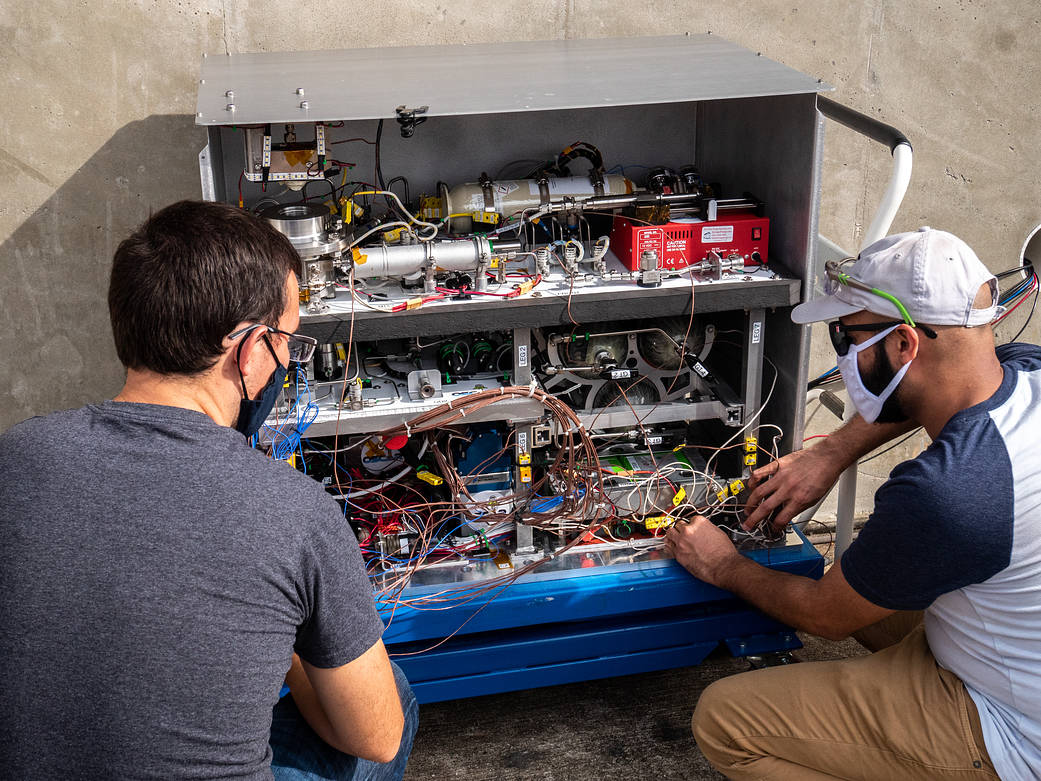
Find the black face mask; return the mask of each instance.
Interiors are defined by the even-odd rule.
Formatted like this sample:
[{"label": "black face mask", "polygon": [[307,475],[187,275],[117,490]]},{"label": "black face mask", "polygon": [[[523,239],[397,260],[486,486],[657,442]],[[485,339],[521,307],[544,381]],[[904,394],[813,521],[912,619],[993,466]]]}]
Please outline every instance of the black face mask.
[{"label": "black face mask", "polygon": [[[896,375],[898,369],[893,366],[884,348],[885,339],[875,345],[873,366],[869,369],[860,373],[865,388],[878,397]],[[899,386],[884,402],[876,422],[881,423],[900,423],[910,419],[899,400]]]},{"label": "black face mask", "polygon": [[[281,390],[288,374],[288,367],[283,367],[280,362],[266,335],[263,339],[275,360],[276,366],[269,381],[258,394],[255,400],[249,398],[242,373],[239,367],[240,380],[242,387],[243,397],[240,403],[239,413],[234,428],[248,438],[257,433],[270,413]],[[239,346],[238,355],[240,359],[245,340]]]}]

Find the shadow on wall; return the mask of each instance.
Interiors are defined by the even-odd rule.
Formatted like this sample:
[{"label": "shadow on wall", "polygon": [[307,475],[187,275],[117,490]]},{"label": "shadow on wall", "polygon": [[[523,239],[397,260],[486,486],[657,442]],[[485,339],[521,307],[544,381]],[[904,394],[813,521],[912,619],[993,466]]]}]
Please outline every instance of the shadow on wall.
[{"label": "shadow on wall", "polygon": [[0,246],[3,283],[0,301],[0,432],[25,418],[112,397],[122,385],[124,373],[113,348],[107,306],[107,289],[112,256],[119,242],[154,211],[176,200],[200,197],[198,154],[205,143],[205,130],[196,127],[192,115],[154,115],[122,127]]}]

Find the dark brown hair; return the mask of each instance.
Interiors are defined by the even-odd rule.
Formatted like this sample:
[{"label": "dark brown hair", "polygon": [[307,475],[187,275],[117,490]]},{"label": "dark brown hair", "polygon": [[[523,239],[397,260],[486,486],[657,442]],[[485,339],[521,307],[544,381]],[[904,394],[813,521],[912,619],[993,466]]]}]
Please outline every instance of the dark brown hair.
[{"label": "dark brown hair", "polygon": [[285,284],[288,273],[298,271],[299,257],[289,240],[263,220],[234,206],[210,202],[180,201],[157,212],[119,246],[114,256],[108,295],[109,310],[117,354],[126,368],[147,369],[163,374],[195,374],[212,367],[224,350],[223,339],[243,320],[275,326],[286,308]]}]

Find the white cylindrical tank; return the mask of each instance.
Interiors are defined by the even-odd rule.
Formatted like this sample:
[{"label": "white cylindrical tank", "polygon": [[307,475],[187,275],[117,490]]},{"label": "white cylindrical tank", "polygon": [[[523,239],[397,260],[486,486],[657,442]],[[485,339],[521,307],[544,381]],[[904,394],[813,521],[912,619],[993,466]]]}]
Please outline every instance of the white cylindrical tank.
[{"label": "white cylindrical tank", "polygon": [[[482,183],[466,183],[441,191],[447,215],[458,215],[485,211],[490,208],[507,218],[526,209],[540,207],[543,198],[538,181],[534,179],[494,180],[487,185],[488,194]],[[557,200],[564,197],[584,198],[596,195],[625,195],[633,192],[633,183],[623,175],[605,175],[602,192],[597,192],[588,176],[553,177],[548,179],[546,189],[549,200]]]}]

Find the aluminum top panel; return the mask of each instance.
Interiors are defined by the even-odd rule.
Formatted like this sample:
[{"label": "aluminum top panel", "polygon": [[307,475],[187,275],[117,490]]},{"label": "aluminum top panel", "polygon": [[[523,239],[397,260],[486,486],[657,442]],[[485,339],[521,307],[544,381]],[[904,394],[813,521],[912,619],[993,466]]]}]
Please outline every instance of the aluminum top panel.
[{"label": "aluminum top panel", "polygon": [[429,106],[428,117],[666,103],[809,93],[832,89],[829,85],[711,34],[658,37],[593,39],[299,52],[246,53],[203,57],[195,122],[201,125],[253,124],[394,118],[396,106]]}]

